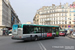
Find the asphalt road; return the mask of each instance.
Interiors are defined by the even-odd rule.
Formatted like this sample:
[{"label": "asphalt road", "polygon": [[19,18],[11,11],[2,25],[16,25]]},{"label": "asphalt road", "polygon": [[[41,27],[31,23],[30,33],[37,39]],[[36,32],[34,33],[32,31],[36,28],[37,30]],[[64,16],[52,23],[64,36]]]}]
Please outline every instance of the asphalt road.
[{"label": "asphalt road", "polygon": [[36,41],[26,41],[26,42],[19,40],[12,40],[10,36],[5,36],[7,37],[3,36],[0,36],[0,50],[75,50],[75,40],[73,39],[71,39],[67,37],[58,37],[54,39],[48,39]]}]

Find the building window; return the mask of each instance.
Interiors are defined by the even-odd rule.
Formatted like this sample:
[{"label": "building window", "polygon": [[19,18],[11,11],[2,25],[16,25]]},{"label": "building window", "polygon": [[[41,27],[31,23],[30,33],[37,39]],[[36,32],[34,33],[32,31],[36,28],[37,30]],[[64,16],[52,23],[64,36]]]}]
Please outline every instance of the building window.
[{"label": "building window", "polygon": [[74,25],[74,27],[75,27],[75,26]]},{"label": "building window", "polygon": [[64,17],[62,17],[62,20],[64,20]]},{"label": "building window", "polygon": [[65,11],[66,13],[66,8]]},{"label": "building window", "polygon": [[55,20],[58,20],[58,18],[55,18]]},{"label": "building window", "polygon": [[46,7],[45,10],[47,9]]},{"label": "building window", "polygon": [[54,13],[54,10],[53,11]]},{"label": "building window", "polygon": [[70,15],[71,17],[71,14]]},{"label": "building window", "polygon": [[63,13],[63,8],[62,11]]},{"label": "building window", "polygon": [[74,15],[75,17],[75,14]]},{"label": "building window", "polygon": [[15,24],[16,22],[16,17],[15,19]]},{"label": "building window", "polygon": [[74,23],[75,25],[75,22]]},{"label": "building window", "polygon": [[55,10],[54,11],[55,13]]},{"label": "building window", "polygon": [[61,23],[64,24],[64,22]]},{"label": "building window", "polygon": [[66,16],[67,16],[66,12],[65,15]]},{"label": "building window", "polygon": [[63,12],[62,15],[63,17]]},{"label": "building window", "polygon": [[70,18],[67,19],[71,20],[71,16]]},{"label": "building window", "polygon": [[67,20],[67,17],[65,17],[65,20]]},{"label": "building window", "polygon": [[13,22],[13,18],[12,16],[12,20]]},{"label": "building window", "polygon": [[37,20],[38,22],[38,19]]},{"label": "building window", "polygon": [[68,23],[71,24],[71,22]]},{"label": "building window", "polygon": [[55,22],[54,23],[55,25]]},{"label": "building window", "polygon": [[65,28],[67,27],[66,25]]},{"label": "building window", "polygon": [[55,18],[54,19],[55,21]]},{"label": "building window", "polygon": [[61,15],[62,17],[62,12]]},{"label": "building window", "polygon": [[56,14],[55,15],[56,17]]},{"label": "building window", "polygon": [[38,17],[38,16],[37,15],[37,17]]},{"label": "building window", "polygon": [[64,27],[63,24],[62,27]]},{"label": "building window", "polygon": [[59,23],[60,24],[61,24],[60,20]]},{"label": "building window", "polygon": [[50,12],[52,13],[52,9]]},{"label": "building window", "polygon": [[71,20],[71,16],[69,19]]},{"label": "building window", "polygon": [[55,23],[58,24],[58,22]]},{"label": "building window", "polygon": [[52,12],[53,14],[53,9]]},{"label": "building window", "polygon": [[59,27],[60,28],[61,28],[60,24]]},{"label": "building window", "polygon": [[74,19],[75,21],[75,16]]},{"label": "building window", "polygon": [[65,24],[67,24],[67,21],[65,21]]},{"label": "building window", "polygon": [[54,14],[53,15],[54,17]]}]

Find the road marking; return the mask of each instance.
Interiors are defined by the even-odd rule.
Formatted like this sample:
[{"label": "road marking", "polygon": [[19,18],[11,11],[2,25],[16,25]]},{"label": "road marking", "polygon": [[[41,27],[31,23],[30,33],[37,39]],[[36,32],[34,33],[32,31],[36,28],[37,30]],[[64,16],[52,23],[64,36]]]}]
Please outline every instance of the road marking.
[{"label": "road marking", "polygon": [[39,45],[41,50],[43,50],[42,46],[38,43],[38,45]]},{"label": "road marking", "polygon": [[38,46],[39,45],[41,50],[47,50],[44,45],[40,42],[38,42]]}]

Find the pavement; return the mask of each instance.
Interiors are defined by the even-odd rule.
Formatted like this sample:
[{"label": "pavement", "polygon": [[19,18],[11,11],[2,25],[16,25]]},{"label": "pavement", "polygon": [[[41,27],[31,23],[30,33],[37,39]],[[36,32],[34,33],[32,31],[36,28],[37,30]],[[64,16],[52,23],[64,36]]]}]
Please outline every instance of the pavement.
[{"label": "pavement", "polygon": [[13,40],[12,41],[11,36],[0,36],[0,50],[75,50],[75,40],[67,37],[68,36],[63,37],[65,36],[56,37],[55,39],[48,39],[36,41],[25,41],[25,42],[21,40]]},{"label": "pavement", "polygon": [[75,39],[75,37],[71,37],[74,35],[69,35],[71,34],[67,35],[68,38]]}]

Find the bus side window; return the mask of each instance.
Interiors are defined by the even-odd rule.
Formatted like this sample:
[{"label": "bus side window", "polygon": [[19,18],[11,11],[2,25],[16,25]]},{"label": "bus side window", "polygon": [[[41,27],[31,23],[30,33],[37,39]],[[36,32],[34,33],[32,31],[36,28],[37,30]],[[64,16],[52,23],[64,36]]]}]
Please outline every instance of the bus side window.
[{"label": "bus side window", "polygon": [[45,31],[44,27],[41,27],[41,33],[44,33]]},{"label": "bus side window", "polygon": [[23,28],[23,34],[29,34],[33,31],[33,27],[24,25]]},{"label": "bus side window", "polygon": [[34,29],[33,33],[37,33],[35,32],[39,30],[38,29],[37,27],[34,27]]},{"label": "bus side window", "polygon": [[52,33],[52,28],[50,27],[48,28],[46,28],[46,32],[48,33]]},{"label": "bus side window", "polygon": [[41,33],[41,27],[34,27],[34,33]]}]

